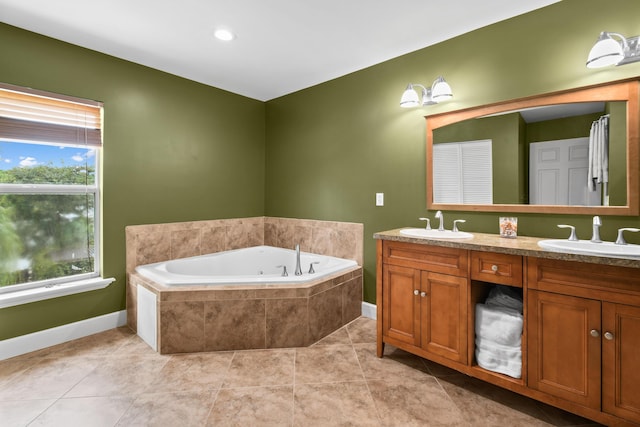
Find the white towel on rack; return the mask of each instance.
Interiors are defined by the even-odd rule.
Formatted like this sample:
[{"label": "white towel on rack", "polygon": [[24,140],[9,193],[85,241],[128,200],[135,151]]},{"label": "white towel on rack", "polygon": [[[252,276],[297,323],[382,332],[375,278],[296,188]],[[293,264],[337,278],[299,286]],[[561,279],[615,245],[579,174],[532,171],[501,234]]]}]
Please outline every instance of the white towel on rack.
[{"label": "white towel on rack", "polygon": [[588,187],[590,191],[596,191],[596,184],[608,183],[608,173],[609,161],[608,157],[609,135],[609,116],[602,116],[600,119],[593,122],[591,127],[589,141]]}]

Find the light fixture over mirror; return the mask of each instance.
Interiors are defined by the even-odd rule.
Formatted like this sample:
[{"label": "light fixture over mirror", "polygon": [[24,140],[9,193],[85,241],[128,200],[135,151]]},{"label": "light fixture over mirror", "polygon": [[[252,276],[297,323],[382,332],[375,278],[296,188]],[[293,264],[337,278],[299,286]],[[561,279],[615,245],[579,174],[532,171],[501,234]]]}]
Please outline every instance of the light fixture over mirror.
[{"label": "light fixture over mirror", "polygon": [[600,36],[590,51],[588,57],[586,64],[587,68],[597,68],[614,65],[618,66],[626,64],[640,61],[640,36],[625,38],[622,34],[611,32],[601,32]]},{"label": "light fixture over mirror", "polygon": [[[420,84],[408,84],[401,98],[400,105],[403,108],[411,108],[421,106],[432,105],[449,99],[453,97],[452,91],[450,86],[441,75],[439,76],[429,88],[426,87]],[[422,98],[420,98],[414,87],[415,86],[422,89]]]}]

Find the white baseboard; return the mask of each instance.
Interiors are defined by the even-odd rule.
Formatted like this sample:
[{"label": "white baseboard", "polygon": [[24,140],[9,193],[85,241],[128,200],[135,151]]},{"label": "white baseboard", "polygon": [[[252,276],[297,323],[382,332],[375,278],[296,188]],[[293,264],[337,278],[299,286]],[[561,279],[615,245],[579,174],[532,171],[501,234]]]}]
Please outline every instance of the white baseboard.
[{"label": "white baseboard", "polygon": [[363,301],[362,304],[362,316],[376,320],[377,316],[377,309],[375,304],[368,303]]},{"label": "white baseboard", "polygon": [[118,312],[115,312],[41,331],[0,341],[0,360],[6,359],[62,343],[94,334],[125,325],[127,320],[126,309]]}]

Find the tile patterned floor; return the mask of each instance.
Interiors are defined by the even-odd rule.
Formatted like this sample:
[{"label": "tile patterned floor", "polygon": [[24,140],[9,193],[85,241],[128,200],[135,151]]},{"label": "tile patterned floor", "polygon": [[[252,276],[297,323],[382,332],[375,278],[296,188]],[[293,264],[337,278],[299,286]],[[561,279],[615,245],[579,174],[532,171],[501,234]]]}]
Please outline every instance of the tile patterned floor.
[{"label": "tile patterned floor", "polygon": [[471,378],[389,346],[381,360],[375,356],[375,320],[360,318],[308,348],[205,353],[164,356],[156,354],[128,329],[119,328],[0,362],[0,426],[10,426],[381,426],[598,426],[589,421]]}]

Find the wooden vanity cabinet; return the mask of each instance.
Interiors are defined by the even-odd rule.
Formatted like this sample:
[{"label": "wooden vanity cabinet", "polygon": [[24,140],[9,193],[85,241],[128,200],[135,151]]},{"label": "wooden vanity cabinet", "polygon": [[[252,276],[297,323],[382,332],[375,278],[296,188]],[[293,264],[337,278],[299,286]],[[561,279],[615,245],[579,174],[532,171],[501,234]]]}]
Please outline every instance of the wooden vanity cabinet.
[{"label": "wooden vanity cabinet", "polygon": [[[467,267],[467,251],[458,249],[416,245],[399,242],[384,241],[382,253],[382,336],[384,341],[423,356],[430,355],[437,360],[441,358],[465,364],[467,360],[467,296],[468,290]],[[378,344],[378,356],[382,355],[382,343]]]},{"label": "wooden vanity cabinet", "polygon": [[[640,425],[640,269],[607,265],[430,245],[383,239],[377,242],[378,357],[382,357],[385,342],[475,377],[608,425]],[[495,283],[523,289],[524,325],[522,344],[523,364],[522,378],[516,379],[480,368],[476,363],[474,354],[475,304],[483,302]]]},{"label": "wooden vanity cabinet", "polygon": [[528,278],[528,387],[595,410],[602,411],[640,424],[640,276],[636,269],[535,258],[529,258]]}]

